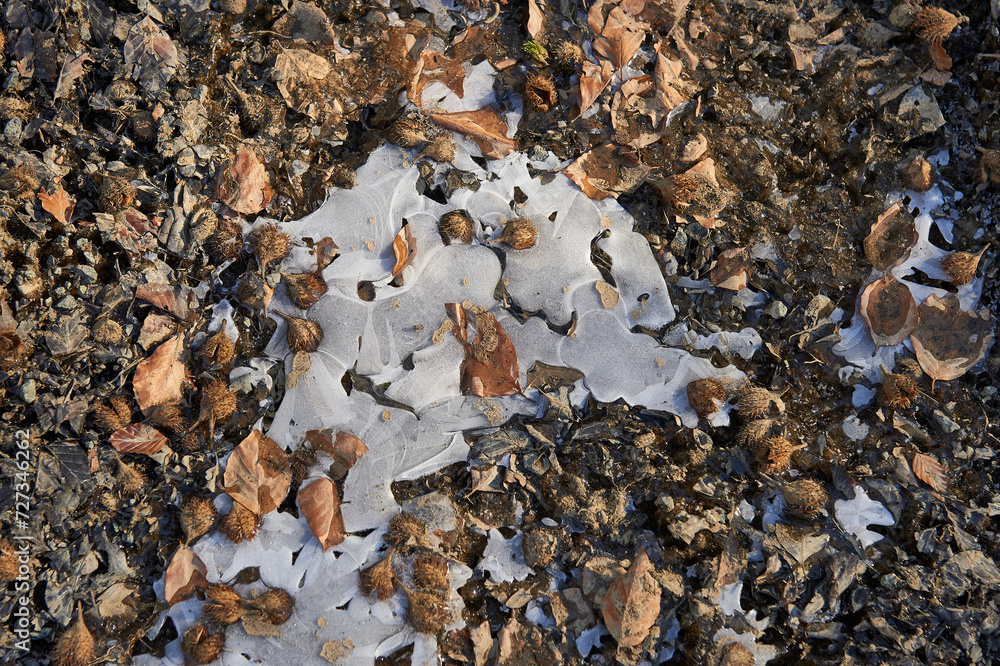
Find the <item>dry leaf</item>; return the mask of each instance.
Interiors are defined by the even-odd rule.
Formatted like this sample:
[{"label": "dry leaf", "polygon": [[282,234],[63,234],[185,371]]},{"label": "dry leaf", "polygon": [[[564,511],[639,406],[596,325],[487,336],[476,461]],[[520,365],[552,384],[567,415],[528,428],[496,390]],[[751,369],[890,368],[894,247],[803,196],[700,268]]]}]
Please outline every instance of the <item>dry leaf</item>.
[{"label": "dry leaf", "polygon": [[581,99],[580,110],[581,115],[591,107],[600,95],[614,74],[614,66],[609,62],[603,60],[600,66],[589,61],[584,61],[579,82]]},{"label": "dry leaf", "polygon": [[59,222],[63,225],[68,225],[72,217],[73,210],[75,205],[75,200],[69,196],[60,183],[54,192],[50,196],[44,189],[39,191],[38,197],[44,210],[48,212]]},{"label": "dry leaf", "polygon": [[153,354],[138,365],[133,377],[133,391],[140,409],[145,413],[152,407],[157,405],[179,403],[182,398],[181,387],[187,375],[187,369],[180,358],[185,348],[184,332],[182,331],[159,346]]},{"label": "dry leaf", "polygon": [[928,50],[935,67],[942,72],[950,71],[952,66],[952,60],[947,54],[940,44],[928,43]]},{"label": "dry leaf", "polygon": [[256,214],[265,208],[271,201],[273,193],[266,170],[254,151],[244,145],[234,161],[227,164],[222,170],[216,184],[216,197],[235,212],[245,214]]},{"label": "dry leaf", "polygon": [[902,343],[913,331],[917,324],[918,318],[917,305],[908,287],[891,275],[887,275],[865,288],[861,295],[859,309],[868,327],[876,347],[897,345]]},{"label": "dry leaf", "polygon": [[589,150],[562,171],[571,178],[590,199],[602,200],[610,196],[614,198],[632,191],[644,182],[651,171],[650,167],[642,163],[634,153],[619,146],[608,144]]},{"label": "dry leaf", "polygon": [[665,112],[669,112],[681,103],[690,98],[690,85],[684,81],[680,77],[683,66],[680,60],[668,58],[665,54],[667,47],[666,39],[662,39],[657,48],[657,58],[654,71],[657,95],[657,99]]},{"label": "dry leaf", "polygon": [[948,488],[948,480],[947,469],[933,457],[917,452],[913,456],[911,467],[915,476],[924,482],[937,492],[946,492]]},{"label": "dry leaf", "polygon": [[604,597],[601,607],[603,618],[608,629],[618,643],[619,648],[638,646],[644,641],[660,613],[661,590],[659,584],[652,575],[653,568],[644,549],[640,548],[635,560],[627,572],[612,583]]},{"label": "dry leaf", "polygon": [[464,86],[465,70],[461,63],[456,60],[429,49],[424,49],[408,83],[407,93],[410,100],[422,107],[422,97],[424,88],[431,82],[439,81],[449,88],[460,98],[464,97]]},{"label": "dry leaf", "polygon": [[490,106],[475,111],[435,114],[429,117],[442,127],[455,131],[475,141],[485,157],[489,159],[498,159],[504,157],[517,149],[517,143],[511,139],[507,138],[508,126]]},{"label": "dry leaf", "polygon": [[393,241],[393,249],[396,259],[392,272],[393,277],[398,276],[403,270],[407,266],[411,264],[417,251],[417,247],[415,239],[412,234],[409,224],[405,224]]},{"label": "dry leaf", "polygon": [[321,478],[298,490],[297,499],[300,512],[306,519],[307,523],[322,545],[324,551],[343,542],[346,535],[340,505],[340,501],[336,485],[333,481],[326,478]]},{"label": "dry leaf", "polygon": [[182,62],[182,58],[176,46],[167,34],[159,28],[150,16],[146,17],[133,26],[125,43],[123,52],[125,64],[132,68],[132,77],[138,80],[148,90],[152,92],[158,91],[166,85]]},{"label": "dry leaf", "polygon": [[978,311],[961,311],[958,295],[949,293],[943,299],[931,294],[919,307],[919,320],[910,338],[921,367],[933,380],[947,381],[958,378],[984,358],[993,340],[994,334],[994,325],[988,310],[984,308]]},{"label": "dry leaf", "polygon": [[516,351],[512,342],[494,316],[481,307],[473,306],[476,334],[472,342],[468,341],[467,330],[468,318],[460,303],[446,304],[446,310],[455,323],[452,332],[466,351],[460,370],[462,394],[489,397],[508,395],[521,392],[518,381],[519,373]]},{"label": "dry leaf", "polygon": [[883,272],[905,261],[918,240],[914,217],[901,201],[894,204],[877,218],[865,240],[865,254],[874,267]]},{"label": "dry leaf", "polygon": [[167,437],[153,427],[138,422],[116,431],[110,437],[110,443],[118,452],[151,455],[157,453],[168,443]]},{"label": "dry leaf", "polygon": [[338,431],[335,438],[330,430],[311,430],[306,433],[306,439],[316,451],[321,451],[333,457],[335,461],[330,470],[335,479],[343,478],[346,474],[368,450],[364,444],[358,437],[343,431]]},{"label": "dry leaf", "polygon": [[186,320],[192,308],[197,308],[198,300],[194,290],[184,286],[161,284],[143,284],[137,286],[135,293],[136,298],[143,300],[173,315],[182,321]]},{"label": "dry leaf", "polygon": [[722,252],[710,272],[710,278],[713,285],[720,288],[735,291],[740,291],[746,287],[750,268],[750,262],[745,248],[733,248]]},{"label": "dry leaf", "polygon": [[530,37],[535,39],[545,22],[545,18],[538,0],[528,0],[528,19],[526,29]]},{"label": "dry leaf", "polygon": [[331,27],[329,19],[323,10],[311,3],[294,0],[288,12],[281,16],[272,26],[273,31],[293,39],[316,45],[329,46],[334,45],[336,36]]},{"label": "dry leaf", "polygon": [[259,430],[255,430],[234,449],[228,460],[224,476],[225,491],[237,502],[257,516],[261,516],[277,508],[287,495],[292,477],[290,467],[285,452],[272,440],[263,436]]},{"label": "dry leaf", "polygon": [[616,70],[625,66],[637,53],[646,34],[649,30],[649,25],[639,17],[626,10],[631,8],[627,0],[612,8],[605,19],[603,15],[606,7],[612,3],[605,0],[598,0],[588,12],[588,25],[595,35],[600,35],[593,40],[593,48],[596,53],[611,63]]},{"label": "dry leaf", "polygon": [[208,588],[207,573],[207,568],[203,561],[190,549],[182,544],[174,554],[167,568],[164,581],[165,585],[164,594],[168,605],[172,605],[186,598],[195,590],[204,590]]},{"label": "dry leaf", "polygon": [[68,57],[64,60],[53,98],[58,99],[63,97],[67,97],[71,94],[73,85],[83,74],[83,66],[90,58],[89,54],[84,53],[74,58]]}]

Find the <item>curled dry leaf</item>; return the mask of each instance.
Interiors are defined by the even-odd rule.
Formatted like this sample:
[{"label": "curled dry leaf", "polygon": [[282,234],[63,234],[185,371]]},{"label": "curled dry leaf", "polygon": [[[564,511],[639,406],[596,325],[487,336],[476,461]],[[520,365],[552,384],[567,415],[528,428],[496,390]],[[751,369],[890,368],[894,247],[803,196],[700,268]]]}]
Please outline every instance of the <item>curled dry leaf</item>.
[{"label": "curled dry leaf", "polygon": [[110,437],[110,443],[119,453],[128,453],[152,455],[160,451],[168,442],[167,437],[153,427],[140,423],[136,423],[115,431]]},{"label": "curled dry leaf", "polygon": [[468,317],[460,303],[446,304],[446,310],[455,324],[452,331],[465,350],[465,356],[460,369],[462,394],[489,397],[503,396],[521,392],[518,379],[519,373],[516,351],[512,342],[494,316],[480,306],[473,306],[471,311],[475,317],[476,336],[470,343],[467,334]]},{"label": "curled dry leaf", "polygon": [[396,259],[392,272],[393,277],[398,276],[402,272],[404,268],[412,263],[417,251],[417,246],[416,241],[411,232],[409,224],[405,224],[393,241],[393,249]]},{"label": "curled dry leaf", "polygon": [[311,443],[315,450],[324,452],[334,458],[335,462],[331,469],[331,473],[338,479],[342,478],[368,450],[367,446],[357,437],[349,433],[342,431],[338,431],[335,438],[330,430],[311,430],[306,433],[306,440]]},{"label": "curled dry leaf", "polygon": [[71,220],[75,204],[75,201],[60,184],[52,194],[49,194],[43,189],[38,192],[38,197],[44,210],[48,212],[62,225],[67,225]]},{"label": "curled dry leaf", "polygon": [[320,478],[299,490],[297,496],[299,509],[313,533],[317,536],[324,550],[343,542],[346,535],[344,525],[337,488],[334,482],[326,478]]},{"label": "curled dry leaf", "polygon": [[266,170],[254,151],[244,145],[240,150],[235,160],[227,164],[222,170],[216,184],[216,197],[234,211],[243,214],[256,214],[265,208],[271,201],[273,193]]},{"label": "curled dry leaf", "polygon": [[644,549],[640,549],[635,559],[626,573],[613,581],[603,599],[601,609],[606,626],[621,648],[634,647],[640,645],[645,639],[660,613],[661,589],[659,584],[652,575],[653,567]]},{"label": "curled dry leaf", "polygon": [[473,140],[478,146],[487,159],[498,159],[504,157],[517,149],[517,143],[507,137],[508,127],[493,108],[485,107],[475,111],[432,114],[431,119],[443,128],[455,131]]},{"label": "curled dry leaf", "polygon": [[590,199],[602,200],[610,196],[614,198],[632,191],[644,182],[651,171],[650,167],[642,163],[634,153],[619,146],[607,144],[586,152],[562,171],[575,182]]},{"label": "curled dry leaf", "polygon": [[905,261],[918,240],[914,217],[901,201],[894,204],[877,218],[865,240],[865,254],[874,267],[883,272]]},{"label": "curled dry leaf", "polygon": [[948,480],[947,469],[939,462],[935,458],[918,452],[914,454],[912,462],[912,469],[916,477],[938,492],[946,492],[948,488]]},{"label": "curled dry leaf", "polygon": [[750,261],[745,248],[734,248],[721,252],[715,264],[710,271],[710,278],[713,285],[717,287],[733,291],[740,291],[746,287],[750,268]]},{"label": "curled dry leaf", "polygon": [[917,305],[908,287],[891,275],[887,275],[867,286],[861,295],[859,308],[862,316],[867,325],[876,347],[900,345],[913,332],[918,320],[918,310]]},{"label": "curled dry leaf", "polygon": [[291,471],[285,452],[272,440],[266,437],[258,430],[254,430],[234,450],[228,460],[224,476],[225,490],[233,499],[245,508],[258,516],[262,516],[278,507],[287,495],[291,480]]},{"label": "curled dry leaf", "polygon": [[164,595],[169,606],[187,598],[194,590],[204,590],[208,588],[207,573],[207,567],[195,552],[182,544],[174,554],[166,570]]},{"label": "curled dry leaf", "polygon": [[144,413],[154,406],[164,404],[175,404],[180,402],[182,397],[181,388],[188,372],[181,358],[185,345],[184,332],[180,332],[161,344],[151,356],[137,366],[132,383],[138,405]]},{"label": "curled dry leaf", "polygon": [[910,337],[920,366],[933,380],[947,381],[958,378],[984,358],[993,341],[994,325],[987,308],[976,311],[961,311],[958,295],[949,293],[943,299],[931,294],[919,307],[919,320]]}]

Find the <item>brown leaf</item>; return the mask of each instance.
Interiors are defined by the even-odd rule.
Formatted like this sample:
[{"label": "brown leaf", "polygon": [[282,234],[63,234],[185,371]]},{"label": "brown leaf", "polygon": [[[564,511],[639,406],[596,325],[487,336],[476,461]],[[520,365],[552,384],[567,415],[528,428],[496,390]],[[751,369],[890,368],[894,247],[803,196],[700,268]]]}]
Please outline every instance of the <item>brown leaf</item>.
[{"label": "brown leaf", "polygon": [[187,370],[181,358],[185,345],[184,332],[182,331],[159,346],[151,356],[137,366],[133,379],[133,391],[140,408],[144,413],[154,405],[179,403],[182,398],[181,387],[187,375]]},{"label": "brown leaf", "polygon": [[545,22],[545,18],[538,0],[528,0],[528,19],[526,29],[530,37],[533,38],[537,36]]},{"label": "brown leaf", "polygon": [[750,268],[750,262],[745,248],[734,248],[721,252],[715,264],[710,271],[710,278],[713,285],[717,287],[733,291],[740,291],[746,287]]},{"label": "brown leaf", "polygon": [[324,452],[334,458],[335,462],[330,471],[336,479],[341,479],[368,450],[362,441],[357,437],[344,431],[338,431],[335,438],[330,430],[311,430],[306,433],[306,440],[311,443],[315,450]]},{"label": "brown leaf", "polygon": [[85,53],[73,58],[67,56],[63,63],[53,98],[58,99],[63,97],[67,97],[71,94],[73,85],[83,74],[83,66],[90,58],[89,54]]},{"label": "brown leaf", "polygon": [[190,549],[182,544],[174,554],[166,570],[164,595],[169,606],[187,598],[194,590],[204,590],[208,588],[207,573],[207,568],[203,561]]},{"label": "brown leaf", "polygon": [[166,32],[162,31],[149,15],[132,27],[125,42],[123,52],[125,64],[129,66],[134,78],[138,79],[147,90],[154,92],[164,87],[182,62],[181,54]]},{"label": "brown leaf", "polygon": [[489,107],[485,107],[475,111],[433,114],[429,117],[442,127],[455,131],[475,141],[485,157],[489,159],[498,159],[504,157],[517,149],[517,143],[507,137],[508,126],[500,117],[495,109]]},{"label": "brown leaf", "polygon": [[894,204],[877,218],[865,240],[865,254],[874,267],[883,272],[905,261],[909,256],[918,239],[914,218],[906,206],[901,201]]},{"label": "brown leaf", "polygon": [[197,308],[198,300],[194,290],[184,286],[161,284],[141,284],[136,287],[136,297],[172,314],[180,320],[186,320],[192,307]]},{"label": "brown leaf", "polygon": [[609,62],[603,60],[600,66],[589,61],[585,61],[582,66],[579,83],[581,99],[580,110],[581,115],[591,107],[600,95],[614,74],[614,66]]},{"label": "brown leaf", "polygon": [[994,324],[987,308],[976,311],[961,311],[957,294],[948,293],[943,299],[931,294],[919,307],[919,320],[910,337],[920,366],[934,380],[948,381],[959,377],[985,357],[994,337]]},{"label": "brown leaf", "polygon": [[330,25],[329,19],[323,10],[311,3],[294,0],[288,12],[279,18],[273,25],[273,31],[299,41],[325,46],[333,46],[336,37]]},{"label": "brown leaf", "polygon": [[681,79],[680,75],[683,68],[681,61],[669,58],[665,55],[667,44],[666,39],[662,39],[657,48],[657,58],[654,71],[657,95],[657,99],[665,112],[669,112],[681,103],[690,98],[691,86]]},{"label": "brown leaf", "polygon": [[859,309],[877,347],[900,345],[913,331],[917,324],[918,318],[917,305],[908,287],[891,275],[887,275],[865,288],[861,295]]},{"label": "brown leaf", "polygon": [[928,43],[928,50],[932,60],[936,69],[942,72],[947,72],[951,70],[952,64],[952,60],[947,54],[944,49],[940,44]]},{"label": "brown leaf", "polygon": [[258,516],[262,516],[278,507],[287,495],[292,477],[290,467],[285,452],[272,440],[263,436],[259,430],[253,430],[234,450],[228,460],[224,476],[225,491],[238,503]]},{"label": "brown leaf", "polygon": [[393,241],[393,248],[396,259],[392,272],[393,277],[398,276],[403,270],[407,266],[411,264],[417,251],[417,247],[415,239],[412,234],[409,224],[405,224]]},{"label": "brown leaf", "polygon": [[43,209],[51,214],[59,222],[63,225],[67,225],[70,222],[75,204],[75,200],[69,196],[60,183],[54,192],[50,195],[43,189],[39,191],[38,196]]},{"label": "brown leaf", "polygon": [[330,547],[342,543],[346,535],[340,505],[340,501],[336,485],[333,481],[326,478],[321,478],[299,489],[297,496],[298,505],[301,513],[306,519],[307,523],[322,545],[324,551]]},{"label": "brown leaf", "polygon": [[266,170],[254,151],[244,145],[234,161],[227,164],[221,172],[216,184],[216,197],[238,214],[256,214],[265,208],[271,201],[273,193]]},{"label": "brown leaf", "polygon": [[632,191],[644,182],[651,171],[650,167],[642,163],[634,153],[621,147],[610,144],[605,144],[584,153],[575,161],[563,170],[564,174],[571,178],[590,199],[602,200],[610,196],[614,198]]},{"label": "brown leaf", "polygon": [[659,584],[651,574],[653,568],[644,549],[640,548],[635,560],[627,572],[612,583],[602,601],[602,613],[606,626],[621,648],[638,646],[644,641],[660,613],[661,590]]},{"label": "brown leaf", "polygon": [[616,70],[625,66],[638,51],[646,34],[649,30],[649,25],[637,16],[627,11],[629,7],[625,1],[609,11],[606,20],[603,16],[604,8],[612,3],[605,0],[596,2],[588,12],[588,25],[597,37],[593,41],[594,51],[606,60],[610,61]]},{"label": "brown leaf", "polygon": [[948,488],[948,480],[947,469],[939,462],[934,458],[928,455],[917,452],[913,455],[912,465],[912,469],[915,476],[924,482],[937,492],[946,492]]},{"label": "brown leaf", "polygon": [[140,423],[136,423],[114,432],[110,437],[110,443],[118,452],[151,455],[157,453],[168,443],[167,437],[153,427]]},{"label": "brown leaf", "polygon": [[468,320],[463,306],[453,303],[445,305],[449,315],[455,323],[452,332],[465,349],[465,356],[460,369],[462,394],[489,397],[508,395],[522,392],[518,382],[519,372],[516,351],[512,342],[494,316],[480,306],[474,306],[471,310],[475,317],[476,336],[470,344],[466,331]]},{"label": "brown leaf", "polygon": [[423,89],[429,84],[435,81],[439,81],[449,88],[461,99],[464,95],[464,85],[465,71],[463,65],[458,61],[429,49],[424,49],[409,81],[407,91],[409,99],[419,106],[423,107],[422,100]]}]

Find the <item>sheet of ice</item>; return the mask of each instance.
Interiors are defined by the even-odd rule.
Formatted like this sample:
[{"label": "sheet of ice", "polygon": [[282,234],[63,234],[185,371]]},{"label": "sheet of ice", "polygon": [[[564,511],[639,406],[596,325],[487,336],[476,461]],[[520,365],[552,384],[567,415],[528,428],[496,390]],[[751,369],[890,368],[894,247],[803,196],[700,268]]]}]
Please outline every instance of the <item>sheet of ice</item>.
[{"label": "sheet of ice", "polygon": [[525,563],[522,550],[522,542],[523,536],[519,533],[510,539],[506,539],[497,529],[490,529],[489,538],[481,563],[476,567],[476,572],[488,572],[492,582],[506,583],[523,580],[533,573],[533,569]]},{"label": "sheet of ice", "polygon": [[854,441],[861,441],[865,439],[869,432],[869,426],[860,420],[856,414],[852,414],[845,419],[842,426],[845,435]]},{"label": "sheet of ice", "polygon": [[440,109],[446,112],[474,111],[495,104],[496,99],[493,87],[494,78],[496,71],[487,59],[476,65],[465,65],[466,74],[463,85],[464,94],[461,98],[441,82],[432,82],[425,87],[422,93],[422,106],[426,109]]},{"label": "sheet of ice", "polygon": [[848,500],[836,500],[834,504],[836,517],[845,531],[854,535],[866,548],[885,537],[866,528],[871,525],[892,526],[895,522],[893,516],[883,504],[870,499],[865,490],[860,486],[855,486],[855,498]]}]

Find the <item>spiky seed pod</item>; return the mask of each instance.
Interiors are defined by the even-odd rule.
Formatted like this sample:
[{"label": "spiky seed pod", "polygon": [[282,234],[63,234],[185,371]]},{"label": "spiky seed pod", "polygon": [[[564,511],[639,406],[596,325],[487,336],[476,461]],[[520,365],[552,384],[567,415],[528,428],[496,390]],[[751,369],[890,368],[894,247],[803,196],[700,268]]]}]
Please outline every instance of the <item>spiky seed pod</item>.
[{"label": "spiky seed pod", "polygon": [[0,189],[6,191],[10,197],[23,201],[33,200],[40,184],[35,169],[30,164],[21,163],[6,171],[0,178]]},{"label": "spiky seed pod", "polygon": [[298,482],[304,481],[308,476],[309,470],[317,461],[317,455],[315,450],[306,446],[301,446],[289,455],[289,463],[292,471],[293,481]]},{"label": "spiky seed pod", "polygon": [[0,539],[0,581],[10,582],[16,579],[19,573],[19,561],[13,545],[6,539]]},{"label": "spiky seed pod", "polygon": [[230,511],[220,521],[219,528],[233,543],[241,543],[245,540],[250,541],[256,536],[259,520],[255,514],[238,503],[234,503]]},{"label": "spiky seed pod", "polygon": [[131,409],[127,398],[119,395],[108,397],[108,404],[105,406],[100,406],[94,410],[95,418],[95,422],[98,427],[108,431],[114,431],[125,427],[131,423],[132,417]]},{"label": "spiky seed pod", "polygon": [[974,254],[960,251],[951,253],[944,257],[941,261],[941,267],[948,275],[956,286],[961,286],[970,283],[975,277],[980,259],[988,246],[981,249],[978,253]]},{"label": "spiky seed pod", "polygon": [[453,210],[442,215],[439,221],[439,232],[450,239],[457,240],[463,243],[470,243],[473,238],[473,225],[472,221],[464,211],[458,210]]},{"label": "spiky seed pod", "polygon": [[529,108],[547,114],[558,102],[558,94],[552,77],[545,74],[532,73],[527,77],[524,90],[524,100]]},{"label": "spiky seed pod", "polygon": [[140,142],[152,141],[156,135],[156,124],[152,112],[148,111],[141,111],[134,114],[130,119],[133,133]]},{"label": "spiky seed pod", "polygon": [[453,136],[448,132],[435,135],[422,152],[422,156],[428,157],[435,162],[440,163],[450,163],[454,161],[456,146]]},{"label": "spiky seed pod", "polygon": [[391,565],[394,549],[390,549],[385,558],[360,572],[360,588],[363,595],[368,596],[376,593],[378,601],[384,601],[391,597],[396,591],[396,577]]},{"label": "spiky seed pod", "polygon": [[825,488],[818,482],[812,479],[803,479],[784,484],[780,487],[785,501],[791,511],[795,514],[805,518],[811,518],[820,512],[825,506],[829,495]]},{"label": "spiky seed pod", "polygon": [[288,315],[276,310],[272,311],[282,317],[287,321],[286,338],[289,349],[294,352],[304,352],[311,353],[316,351],[323,338],[323,330],[316,322],[301,318]]},{"label": "spiky seed pod", "polygon": [[757,418],[768,416],[774,405],[780,413],[784,411],[785,406],[779,396],[763,388],[747,383],[740,389],[738,407],[740,413],[746,417]]},{"label": "spiky seed pod", "polygon": [[128,179],[117,175],[105,174],[99,189],[99,204],[104,212],[113,214],[119,211],[130,207],[135,200],[136,190]]},{"label": "spiky seed pod", "polygon": [[178,447],[180,451],[186,454],[195,453],[204,449],[204,443],[199,432],[196,430],[192,430],[182,435],[179,441]]},{"label": "spiky seed pod", "polygon": [[568,41],[558,41],[551,45],[549,51],[558,67],[564,70],[575,70],[579,65],[585,61],[586,57],[582,48],[576,44]]},{"label": "spiky seed pod", "polygon": [[211,366],[225,367],[231,363],[235,354],[235,347],[223,330],[220,331],[206,339],[201,348],[199,354],[202,360],[206,365]]},{"label": "spiky seed pod", "polygon": [[933,175],[930,163],[922,156],[918,156],[904,168],[904,179],[907,185],[916,192],[927,192],[933,185]]},{"label": "spiky seed pod", "polygon": [[703,418],[716,412],[720,403],[726,400],[726,390],[724,385],[715,378],[706,378],[690,382],[687,386],[687,395],[690,404],[699,417]]},{"label": "spiky seed pod", "polygon": [[221,262],[236,258],[241,253],[243,248],[242,225],[238,220],[224,218],[217,225],[215,231],[209,238],[207,242],[208,250],[216,261]]},{"label": "spiky seed pod", "polygon": [[523,537],[522,548],[525,561],[530,567],[544,567],[553,561],[559,549],[559,541],[555,534],[547,530],[537,529],[525,533]]},{"label": "spiky seed pod", "polygon": [[771,436],[777,421],[772,419],[759,419],[746,423],[739,433],[740,440],[745,444],[754,447],[762,442]]},{"label": "spiky seed pod", "polygon": [[392,143],[404,148],[412,148],[422,143],[429,141],[431,137],[431,127],[429,121],[421,115],[410,115],[401,118],[389,128],[386,138]]},{"label": "spiky seed pod", "polygon": [[201,398],[201,414],[205,417],[210,417],[216,422],[221,422],[230,417],[236,411],[237,403],[236,394],[230,390],[226,381],[213,379],[207,382],[203,388]]},{"label": "spiky seed pod", "polygon": [[708,666],[754,666],[756,663],[756,659],[753,653],[745,646],[736,640],[733,640],[728,642],[716,645],[710,652],[707,658],[707,662]]},{"label": "spiky seed pod", "polygon": [[449,589],[449,568],[445,559],[438,555],[416,557],[414,561],[413,581],[416,588],[426,591],[441,591]]},{"label": "spiky seed pod", "polygon": [[147,482],[146,477],[140,472],[131,466],[126,464],[120,458],[117,460],[118,466],[118,476],[117,480],[119,489],[121,494],[127,496],[134,496]]},{"label": "spiky seed pod", "polygon": [[224,633],[211,634],[203,623],[196,623],[189,628],[182,640],[182,651],[196,664],[208,664],[216,660],[221,654],[225,641]]},{"label": "spiky seed pod", "polygon": [[384,541],[400,550],[403,555],[408,554],[409,550],[418,545],[427,547],[431,546],[426,525],[422,520],[406,513],[401,513],[396,515],[390,520],[388,533],[384,536]]},{"label": "spiky seed pod", "polygon": [[282,280],[285,284],[290,299],[295,306],[306,311],[328,292],[328,285],[318,270],[309,273],[296,274],[281,273]]},{"label": "spiky seed pod", "polygon": [[531,219],[522,217],[509,220],[504,226],[502,234],[497,240],[506,244],[514,250],[523,250],[531,248],[535,245],[537,237],[537,231],[535,226]]},{"label": "spiky seed pod", "polygon": [[180,516],[180,524],[188,543],[207,533],[214,523],[218,513],[212,501],[198,496],[186,496],[183,501]]},{"label": "spiky seed pod", "polygon": [[123,329],[119,323],[106,316],[101,315],[94,323],[92,330],[92,334],[95,341],[101,344],[116,344],[122,341],[123,335]]},{"label": "spiky seed pod", "polygon": [[82,602],[78,602],[78,613],[76,621],[63,633],[56,644],[52,654],[56,666],[88,666],[95,658],[95,641],[85,622],[82,609]]},{"label": "spiky seed pod", "polygon": [[938,45],[959,25],[959,18],[947,11],[938,7],[924,6],[915,16],[910,26],[917,34],[921,38],[933,44]]},{"label": "spiky seed pod", "polygon": [[914,379],[907,375],[887,372],[883,367],[883,374],[882,391],[885,403],[888,407],[896,409],[907,409],[919,391],[918,385]]},{"label": "spiky seed pod", "polygon": [[408,597],[409,605],[407,615],[411,623],[417,631],[432,636],[436,636],[444,626],[448,624],[450,614],[447,607],[447,602],[441,595],[430,592],[416,591],[411,591],[404,587],[402,588]]},{"label": "spiky seed pod", "polygon": [[206,594],[208,600],[203,606],[202,611],[206,618],[217,625],[225,627],[238,621],[246,611],[244,601],[232,587],[219,583],[209,585]]},{"label": "spiky seed pod", "polygon": [[773,474],[786,470],[789,466],[793,449],[791,442],[782,435],[768,438],[754,448],[755,458],[758,469],[764,473]]},{"label": "spiky seed pod", "polygon": [[260,611],[268,622],[273,625],[280,625],[286,623],[294,611],[294,600],[284,589],[272,589],[259,597],[247,602],[250,607]]},{"label": "spiky seed pod", "polygon": [[261,274],[266,273],[267,266],[273,262],[283,259],[291,249],[291,236],[284,232],[275,224],[265,224],[254,231],[251,235],[249,240],[251,248],[257,258]]},{"label": "spiky seed pod", "polygon": [[151,425],[164,428],[175,434],[185,431],[185,423],[177,405],[171,404],[169,405],[159,405],[155,406],[149,416],[148,420]]},{"label": "spiky seed pod", "polygon": [[979,165],[981,181],[985,183],[1000,184],[1000,151],[977,148],[981,154]]}]

